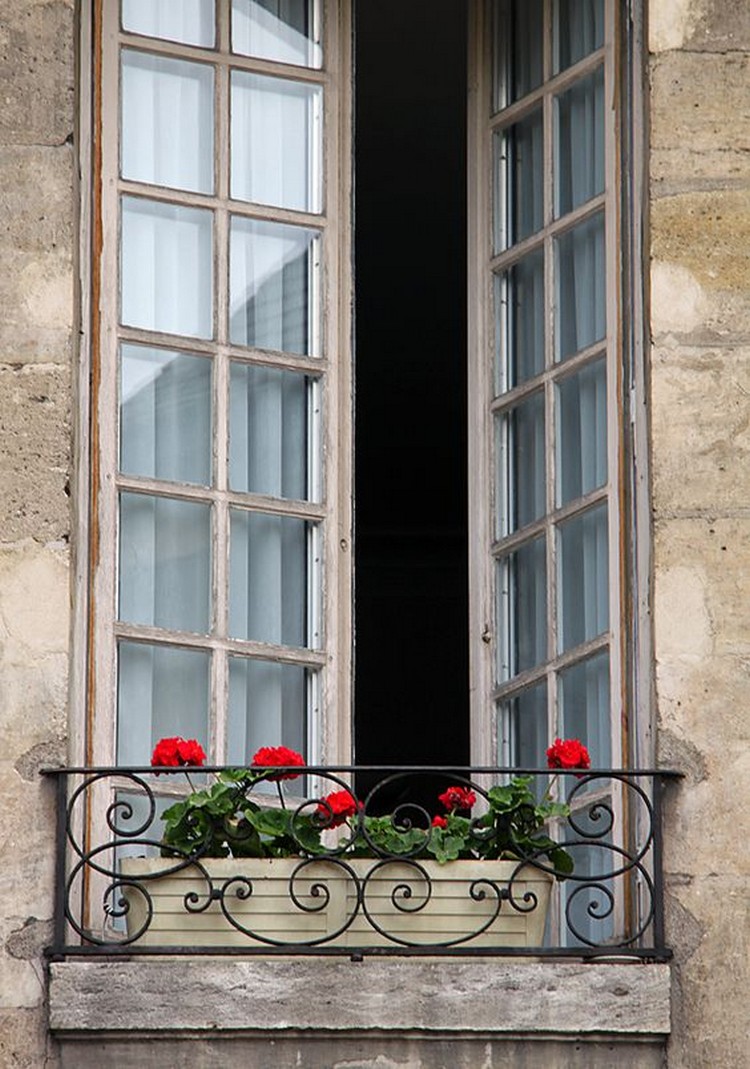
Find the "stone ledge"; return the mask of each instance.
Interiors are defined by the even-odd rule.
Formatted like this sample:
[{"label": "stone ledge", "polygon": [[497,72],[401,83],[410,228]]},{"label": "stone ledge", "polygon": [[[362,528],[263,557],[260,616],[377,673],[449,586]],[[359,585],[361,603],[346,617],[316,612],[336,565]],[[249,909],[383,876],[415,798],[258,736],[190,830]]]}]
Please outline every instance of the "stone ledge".
[{"label": "stone ledge", "polygon": [[50,1030],[59,1035],[121,1032],[180,1033],[260,1032],[270,1035],[291,1031],[323,1031],[339,1035],[371,1031],[462,1035],[515,1034],[585,1034],[647,1036],[664,1035],[670,1032],[670,966],[663,964],[618,964],[541,963],[477,960],[469,961],[366,958],[361,962],[339,959],[222,960],[205,958],[119,962],[69,960],[50,965]]}]

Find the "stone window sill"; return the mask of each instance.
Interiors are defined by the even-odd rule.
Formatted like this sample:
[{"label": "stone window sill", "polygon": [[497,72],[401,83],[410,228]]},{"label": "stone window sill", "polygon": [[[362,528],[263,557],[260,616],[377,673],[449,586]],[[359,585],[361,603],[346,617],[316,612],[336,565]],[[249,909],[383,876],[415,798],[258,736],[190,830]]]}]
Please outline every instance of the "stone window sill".
[{"label": "stone window sill", "polygon": [[664,1037],[670,1032],[670,965],[664,964],[620,963],[515,962],[504,959],[445,960],[368,958],[358,962],[337,958],[226,959],[70,960],[50,964],[50,1028],[59,1038],[123,1032],[155,1035],[248,1032],[268,1035],[315,1031],[342,1036],[372,1032],[407,1035],[413,1033],[460,1037],[518,1035]]}]

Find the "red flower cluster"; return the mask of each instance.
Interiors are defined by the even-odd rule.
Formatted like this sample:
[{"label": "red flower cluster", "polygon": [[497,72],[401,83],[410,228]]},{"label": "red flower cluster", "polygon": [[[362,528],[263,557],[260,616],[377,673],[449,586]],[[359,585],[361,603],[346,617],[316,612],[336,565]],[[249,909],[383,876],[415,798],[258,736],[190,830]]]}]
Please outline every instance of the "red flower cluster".
[{"label": "red flower cluster", "polygon": [[445,817],[440,815],[435,815],[432,820],[432,826],[434,827],[446,829],[447,827],[447,821]]},{"label": "red flower cluster", "polygon": [[180,737],[169,737],[160,739],[152,752],[151,765],[157,767],[201,766],[206,761],[206,755],[200,744],[194,739],[186,740]]},{"label": "red flower cluster", "polygon": [[438,801],[449,811],[453,811],[459,809],[471,809],[476,802],[476,796],[470,789],[459,786],[451,786],[444,792],[438,796]]},{"label": "red flower cluster", "polygon": [[588,769],[591,765],[590,757],[587,748],[577,739],[564,739],[556,738],[552,746],[546,751],[548,769]]},{"label": "red flower cluster", "polygon": [[[284,746],[262,747],[254,754],[251,763],[253,767],[277,767],[292,766],[305,767],[305,761],[302,755]],[[269,779],[274,781],[297,778],[299,774],[292,772],[286,772],[276,775],[269,775]]]},{"label": "red flower cluster", "polygon": [[357,802],[348,790],[344,789],[330,793],[321,799],[316,811],[316,815],[325,827],[338,827],[348,818],[355,816],[357,812]]}]

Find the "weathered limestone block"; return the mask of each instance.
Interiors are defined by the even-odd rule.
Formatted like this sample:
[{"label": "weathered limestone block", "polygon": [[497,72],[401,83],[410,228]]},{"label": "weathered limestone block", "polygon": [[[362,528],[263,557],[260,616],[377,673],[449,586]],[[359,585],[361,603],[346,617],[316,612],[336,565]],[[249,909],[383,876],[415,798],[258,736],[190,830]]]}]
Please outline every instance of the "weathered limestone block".
[{"label": "weathered limestone block", "polygon": [[214,1037],[121,1039],[113,1036],[97,1042],[72,1039],[61,1045],[62,1069],[100,1069],[104,1064],[123,1069],[228,1069],[245,1069],[249,1066],[278,1069],[570,1069],[584,1066],[590,1069],[664,1069],[662,1041],[588,1039],[584,1042],[544,1037],[460,1039],[412,1035],[405,1037],[333,1037],[306,1033],[279,1037],[234,1037],[227,1039]]},{"label": "weathered limestone block", "polygon": [[54,148],[36,146],[0,147],[0,285],[0,363],[16,363],[25,361],[68,362],[71,358],[73,318],[73,219],[75,207],[73,185],[73,148],[66,145]]},{"label": "weathered limestone block", "polygon": [[[708,340],[749,339],[750,329],[750,188],[664,196],[651,203],[651,261],[686,270],[700,289],[707,304],[702,314],[704,335],[700,337],[694,324],[690,344],[703,344]],[[656,307],[653,312],[657,322],[661,312]]]},{"label": "weathered limestone block", "polygon": [[[739,1069],[746,1060],[746,999],[750,950],[750,906],[745,883],[725,877],[718,861],[710,873],[667,879],[667,938],[675,946],[673,1025],[669,1053],[669,1064],[685,1069],[702,1069],[706,1066],[718,1069]],[[708,850],[713,826],[706,824],[704,831]],[[744,840],[738,835],[736,845],[740,851]],[[685,855],[685,867],[690,867],[691,857]]]},{"label": "weathered limestone block", "polygon": [[[672,790],[666,826],[665,853],[667,871],[687,872],[698,878],[724,868],[735,875],[739,887],[750,873],[750,862],[742,846],[750,836],[750,816],[743,788],[750,776],[750,630],[747,606],[750,595],[750,569],[740,565],[750,544],[750,517],[732,518],[678,518],[658,520],[655,529],[654,556],[654,636],[659,727],[669,735],[670,762],[688,771],[687,781]],[[686,748],[687,761],[680,760],[680,747]]]},{"label": "weathered limestone block", "polygon": [[[8,911],[4,906],[3,915],[0,919],[0,1011],[15,1008],[31,1009],[43,1004],[45,991],[43,967],[40,953],[30,958],[21,958],[10,952],[15,940],[31,914],[26,914],[20,917],[7,915]],[[23,877],[16,882],[22,883]],[[0,877],[0,884],[5,882]]]},{"label": "weathered limestone block", "polygon": [[648,12],[648,45],[651,52],[656,53],[672,49],[681,49],[688,46],[698,26],[705,16],[709,5],[708,0],[659,0],[658,3],[650,4]]},{"label": "weathered limestone block", "polygon": [[657,511],[677,512],[696,509],[741,508],[750,504],[750,346],[730,348],[677,346],[672,339],[666,339],[664,344],[654,348],[651,356],[652,500]]},{"label": "weathered limestone block", "polygon": [[44,1015],[37,1011],[19,1009],[14,1011],[0,1011],[0,1066],[4,1069],[54,1069],[59,1063],[57,1056],[56,1046],[47,1033]]},{"label": "weathered limestone block", "polygon": [[0,110],[0,144],[33,144],[48,145],[61,144],[72,134],[74,107],[74,0],[3,0],[0,24],[0,81],[2,106]]},{"label": "weathered limestone block", "polygon": [[[652,60],[651,69],[652,96],[650,113],[651,127],[649,167],[653,194],[658,196],[677,191],[743,184],[750,178],[750,101],[747,90],[750,73],[750,56],[742,53],[724,54],[669,52]],[[731,136],[728,136],[727,116],[731,116]]]},{"label": "weathered limestone block", "polygon": [[59,543],[67,540],[70,531],[69,500],[69,481],[71,460],[70,369],[52,365],[0,366],[0,542],[13,542],[27,537],[43,542]]},{"label": "weathered limestone block", "polygon": [[703,51],[723,53],[739,50],[750,51],[750,7],[745,0],[655,0],[650,5],[649,19],[651,28],[649,43],[652,51],[680,47],[690,51]]}]

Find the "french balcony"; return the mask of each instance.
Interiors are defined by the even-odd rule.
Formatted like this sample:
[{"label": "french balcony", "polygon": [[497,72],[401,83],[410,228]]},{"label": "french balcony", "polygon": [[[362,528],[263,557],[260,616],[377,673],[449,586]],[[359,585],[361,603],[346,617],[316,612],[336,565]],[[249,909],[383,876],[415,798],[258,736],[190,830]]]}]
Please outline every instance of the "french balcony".
[{"label": "french balcony", "polygon": [[47,770],[57,793],[57,866],[54,937],[48,952],[54,962],[74,957],[200,956],[347,956],[355,961],[372,956],[478,957],[667,962],[672,954],[665,941],[662,875],[662,800],[666,784],[678,774],[665,770],[463,768],[343,766],[281,766],[245,769],[208,765],[200,768],[86,767]]}]

